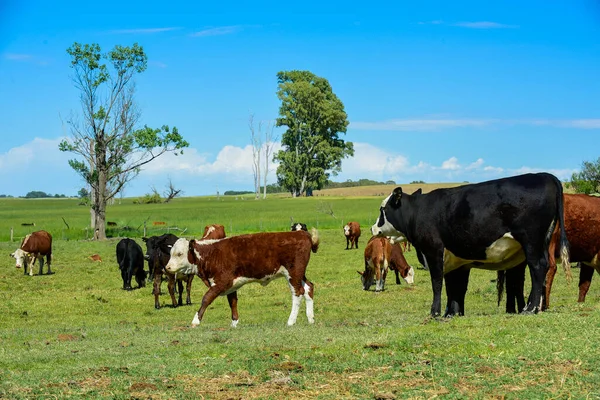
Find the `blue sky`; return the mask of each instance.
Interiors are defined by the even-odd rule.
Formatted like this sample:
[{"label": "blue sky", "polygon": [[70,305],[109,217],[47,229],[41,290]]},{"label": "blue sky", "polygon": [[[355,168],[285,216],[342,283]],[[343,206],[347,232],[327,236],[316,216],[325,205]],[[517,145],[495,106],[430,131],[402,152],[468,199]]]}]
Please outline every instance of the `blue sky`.
[{"label": "blue sky", "polygon": [[[591,0],[552,1],[402,1],[369,3],[333,2],[157,2],[147,1],[61,2],[0,0],[0,193],[21,196],[32,190],[73,195],[85,184],[66,163],[73,155],[58,152],[58,142],[69,133],[60,121],[79,111],[78,94],[70,78],[69,58],[65,50],[74,42],[100,44],[103,50],[136,42],[143,46],[150,60],[147,71],[136,78],[138,102],[142,112],[141,122],[150,126],[175,125],[191,145],[182,156],[165,155],[151,163],[125,190],[126,197],[149,193],[151,187],[163,191],[169,179],[188,196],[213,194],[217,190],[253,190],[248,116],[253,112],[256,121],[274,120],[278,113],[276,72],[303,68],[327,79],[345,106],[350,123],[345,139],[355,144],[355,157],[343,161],[343,170],[334,180],[369,178],[382,181],[475,182],[532,171],[548,171],[565,180],[584,162],[600,158],[600,4]],[[269,173],[269,184],[276,181],[275,173]]]}]

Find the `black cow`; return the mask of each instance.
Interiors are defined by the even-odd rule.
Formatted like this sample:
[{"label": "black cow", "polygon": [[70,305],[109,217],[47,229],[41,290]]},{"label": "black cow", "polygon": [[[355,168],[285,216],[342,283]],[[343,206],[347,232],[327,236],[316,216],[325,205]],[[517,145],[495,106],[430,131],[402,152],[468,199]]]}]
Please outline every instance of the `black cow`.
[{"label": "black cow", "polygon": [[292,223],[291,226],[291,231],[307,231],[307,227],[306,224],[302,223]]},{"label": "black cow", "polygon": [[123,281],[123,289],[128,290],[132,290],[131,283],[132,277],[134,277],[139,287],[144,287],[147,274],[144,268],[144,257],[141,246],[132,239],[126,238],[119,241],[116,247],[116,254]]},{"label": "black cow", "polygon": [[416,250],[419,261],[430,271],[433,293],[431,316],[440,316],[442,283],[445,279],[448,301],[445,316],[464,315],[464,299],[471,267],[495,270],[506,270],[526,262],[531,273],[532,288],[528,303],[522,312],[535,313],[542,309],[544,283],[548,262],[548,247],[553,230],[558,222],[561,233],[561,257],[564,268],[568,268],[568,245],[564,229],[563,197],[562,186],[559,180],[551,174],[540,173],[522,175],[452,188],[435,190],[423,195],[420,189],[411,195],[403,193],[399,186],[381,204],[380,215],[371,230],[374,235],[394,236],[400,234],[406,237]]},{"label": "black cow", "polygon": [[[160,236],[153,236],[149,238],[142,238],[146,243],[147,248],[146,259],[148,262],[153,280],[153,292],[155,300],[155,308],[160,309],[159,295],[161,294],[160,286],[162,282],[163,275],[166,276],[168,283],[168,289],[171,299],[173,308],[183,304],[183,281],[186,280],[186,289],[187,295],[186,300],[186,304],[191,304],[191,286],[194,275],[179,274],[176,276],[164,269],[170,258],[170,252],[173,245],[179,238],[175,235],[171,234],[164,234]],[[175,283],[177,283],[178,301],[175,297]]]}]

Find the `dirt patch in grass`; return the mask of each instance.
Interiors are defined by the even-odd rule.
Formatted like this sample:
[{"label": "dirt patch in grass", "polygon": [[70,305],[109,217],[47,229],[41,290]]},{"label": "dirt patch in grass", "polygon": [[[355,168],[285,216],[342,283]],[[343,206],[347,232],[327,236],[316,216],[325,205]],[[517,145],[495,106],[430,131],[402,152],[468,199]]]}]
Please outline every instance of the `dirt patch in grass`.
[{"label": "dirt patch in grass", "polygon": [[79,339],[75,336],[70,334],[59,334],[57,337],[58,341],[62,342],[67,341],[75,341]]}]

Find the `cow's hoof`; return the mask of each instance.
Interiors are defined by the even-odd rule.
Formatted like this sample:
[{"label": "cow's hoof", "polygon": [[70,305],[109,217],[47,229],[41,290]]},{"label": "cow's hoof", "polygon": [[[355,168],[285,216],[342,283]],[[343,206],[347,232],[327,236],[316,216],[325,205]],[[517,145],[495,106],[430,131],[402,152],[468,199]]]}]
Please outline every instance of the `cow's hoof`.
[{"label": "cow's hoof", "polygon": [[160,305],[155,305],[155,309],[158,310],[161,308]]}]

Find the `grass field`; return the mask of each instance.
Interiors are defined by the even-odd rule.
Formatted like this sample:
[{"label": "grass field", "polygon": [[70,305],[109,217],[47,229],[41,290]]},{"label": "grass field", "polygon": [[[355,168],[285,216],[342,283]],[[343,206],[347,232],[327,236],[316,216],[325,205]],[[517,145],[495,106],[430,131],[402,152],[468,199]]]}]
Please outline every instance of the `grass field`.
[{"label": "grass field", "polygon": [[[206,287],[195,279],[191,305],[171,309],[167,295],[160,296],[164,307],[155,311],[150,287],[124,292],[115,257],[116,237],[102,242],[81,240],[90,212],[71,200],[0,200],[0,250],[5,254],[0,273],[0,398],[235,399],[318,398],[322,399],[465,398],[600,398],[600,361],[594,344],[600,332],[600,286],[592,285],[585,304],[576,303],[577,285],[568,285],[561,273],[554,282],[551,310],[535,316],[507,315],[496,304],[495,273],[478,270],[472,272],[466,303],[466,317],[435,320],[428,318],[432,295],[428,272],[417,269],[414,286],[396,285],[391,275],[383,293],[363,292],[357,271],[363,268],[362,253],[382,197],[371,195],[360,197],[271,198],[264,201],[186,197],[166,205],[134,205],[129,201],[108,207],[108,220],[119,223],[113,234],[140,237],[142,230],[118,230],[125,226],[143,227],[143,222],[166,221],[170,227],[186,228],[185,237],[199,236],[207,223],[223,223],[228,234],[289,229],[289,218],[319,227],[322,241],[318,254],[313,254],[306,274],[315,284],[315,325],[307,324],[303,304],[296,326],[286,327],[292,301],[286,282],[279,279],[268,286],[248,285],[239,290],[240,324],[230,329],[230,312],[225,297],[213,302],[198,329],[189,327]],[[16,238],[33,230],[19,225],[23,222],[36,222],[34,229],[46,229],[54,233],[54,275],[28,277],[14,267],[14,260],[7,255],[18,247],[6,233],[14,226]],[[346,251],[341,226],[349,220],[358,220],[364,228],[359,250]],[[414,251],[407,253],[409,264],[418,265]],[[95,253],[102,255],[101,264],[86,258]],[[147,234],[165,232],[155,229]]]}]

